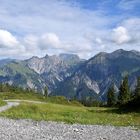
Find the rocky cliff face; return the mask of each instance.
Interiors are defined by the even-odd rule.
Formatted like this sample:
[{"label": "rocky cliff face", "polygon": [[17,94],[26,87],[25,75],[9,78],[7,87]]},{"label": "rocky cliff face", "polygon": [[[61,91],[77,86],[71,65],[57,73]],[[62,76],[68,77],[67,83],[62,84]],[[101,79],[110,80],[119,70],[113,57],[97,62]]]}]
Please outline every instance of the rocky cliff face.
[{"label": "rocky cliff face", "polygon": [[[112,53],[100,53],[95,56],[87,61],[82,65],[78,68],[78,69],[72,76],[68,78],[63,82],[60,85],[56,91],[56,94],[61,95],[65,95],[66,92],[69,98],[70,97],[75,97],[79,99],[84,98],[86,97],[84,96],[93,96],[97,98],[98,99],[106,100],[106,93],[108,89],[108,88],[113,82],[115,85],[117,91],[119,87],[119,85],[123,77],[127,74],[129,75],[129,79],[131,87],[134,87],[137,76],[140,76],[140,55],[138,52],[130,51],[118,50]],[[61,86],[62,87],[64,88],[62,90]]]},{"label": "rocky cliff face", "polygon": [[106,93],[110,84],[114,83],[117,92],[120,83],[124,75],[128,74],[131,87],[133,89],[135,85],[137,76],[140,76],[140,53],[136,51],[117,50],[117,51],[110,53],[101,52],[92,58],[88,60],[81,60],[78,56],[69,54],[61,54],[58,56],[53,55],[52,57],[47,55],[43,58],[33,57],[27,60],[23,61],[17,61],[5,63],[5,65],[0,64],[1,65],[0,70],[0,82],[8,82],[8,83],[24,87],[24,88],[29,87],[43,92],[44,87],[47,85],[52,95],[62,95],[68,98],[75,98],[82,99],[90,97],[93,97],[97,99],[104,100],[106,99]]},{"label": "rocky cliff face", "polygon": [[79,63],[80,63],[80,58],[78,56],[70,54],[62,54],[59,56],[55,56],[57,55],[50,56],[46,55],[45,57],[41,58],[36,57],[32,57],[32,58],[25,61],[26,62],[28,67],[38,73],[44,80],[47,85],[51,91],[55,89],[56,88],[58,83],[65,80],[65,78],[70,76],[72,74],[76,67],[75,65]]}]

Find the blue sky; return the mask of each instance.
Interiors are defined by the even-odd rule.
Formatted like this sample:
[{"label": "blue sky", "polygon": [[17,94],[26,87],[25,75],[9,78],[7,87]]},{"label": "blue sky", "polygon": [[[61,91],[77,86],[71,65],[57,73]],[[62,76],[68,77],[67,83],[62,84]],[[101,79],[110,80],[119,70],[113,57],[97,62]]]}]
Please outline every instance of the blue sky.
[{"label": "blue sky", "polygon": [[93,56],[97,53],[102,51],[111,52],[115,50],[120,48],[128,50],[136,50],[140,51],[140,1],[138,0],[13,0],[0,0],[0,58],[14,58],[23,59],[28,58],[34,55],[41,57],[47,54],[54,55],[54,54],[58,55],[60,53],[72,53],[77,54],[83,58],[88,58]]}]

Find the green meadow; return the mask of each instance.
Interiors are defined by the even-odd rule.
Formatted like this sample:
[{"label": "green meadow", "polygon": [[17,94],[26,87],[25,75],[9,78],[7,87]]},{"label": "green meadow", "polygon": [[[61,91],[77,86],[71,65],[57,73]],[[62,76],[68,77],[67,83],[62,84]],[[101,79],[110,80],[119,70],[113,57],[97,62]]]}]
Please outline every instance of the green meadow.
[{"label": "green meadow", "polygon": [[75,106],[73,105],[65,105],[50,103],[45,104],[41,104],[27,103],[23,102],[18,106],[12,108],[4,112],[0,113],[0,116],[15,119],[31,119],[35,120],[56,121],[60,121],[68,123],[69,123],[91,124],[110,125],[119,126],[134,126],[139,127],[140,125],[140,113],[124,113],[115,108],[94,107]]},{"label": "green meadow", "polygon": [[6,105],[4,104],[6,103],[1,100],[8,99],[31,100],[36,101],[40,101],[45,102],[41,104],[33,103],[29,103],[25,101],[20,103],[20,105],[18,106],[13,107],[10,109],[0,113],[1,118],[2,117],[6,117],[14,119],[31,119],[41,121],[41,120],[50,121],[56,121],[68,123],[93,124],[104,125],[125,126],[133,126],[140,127],[140,112],[129,112],[124,110],[120,110],[117,108],[97,107],[86,107],[76,101],[69,101],[64,98],[65,97],[48,97],[46,98],[37,94],[33,94],[27,93],[29,94],[19,93],[12,93],[8,92],[6,93],[0,93],[0,105]]}]

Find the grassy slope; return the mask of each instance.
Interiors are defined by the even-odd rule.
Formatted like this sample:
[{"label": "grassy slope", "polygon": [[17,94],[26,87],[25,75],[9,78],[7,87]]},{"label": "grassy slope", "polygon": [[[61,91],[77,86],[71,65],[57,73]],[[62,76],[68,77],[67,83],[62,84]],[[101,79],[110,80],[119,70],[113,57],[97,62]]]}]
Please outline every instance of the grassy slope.
[{"label": "grassy slope", "polygon": [[44,96],[38,94],[30,93],[21,93],[7,92],[3,92],[5,93],[0,92],[0,99],[5,100],[12,99],[27,100],[39,101],[53,103],[59,104],[70,105],[78,106],[82,106],[79,102],[75,101],[70,101],[66,100],[66,98],[59,96],[49,97],[45,98]]},{"label": "grassy slope", "polygon": [[45,99],[43,98],[44,97],[38,94],[26,93],[21,93],[7,92],[0,92],[0,99],[6,100],[9,99],[19,99],[23,100],[21,99],[25,100],[29,99],[28,100],[32,99],[31,100],[41,101],[45,101]]},{"label": "grassy slope", "polygon": [[0,99],[0,107],[5,105],[8,104],[4,101]]},{"label": "grassy slope", "polygon": [[115,109],[103,108],[99,107],[101,108],[94,107],[90,108],[84,107],[72,106],[48,103],[49,104],[36,104],[22,103],[20,106],[14,107],[5,112],[1,113],[0,114],[2,116],[12,118],[21,118],[38,120],[42,120],[61,121],[69,123],[73,123],[90,124],[97,124],[121,126],[126,126],[131,125],[136,126],[140,126],[140,114],[138,113],[127,113],[122,114]]},{"label": "grassy slope", "polygon": [[[108,124],[118,126],[127,126],[129,125],[140,126],[140,112],[138,113],[125,113],[118,110],[114,108],[105,108],[101,107],[97,108],[94,107],[90,108],[82,106],[80,103],[74,101],[72,102],[67,101],[64,97],[53,97],[45,98],[42,96],[37,94],[25,93],[10,93],[6,92],[8,93],[0,93],[0,99],[13,99],[30,100],[47,102],[47,104],[43,104],[23,103],[16,107],[14,107],[4,112],[0,113],[1,116],[13,118],[25,118],[37,120],[46,120],[57,121],[61,121],[69,123],[93,124],[104,124],[102,125]],[[3,100],[0,100],[0,105],[2,101]]]},{"label": "grassy slope", "polygon": [[13,74],[19,73],[24,74],[28,74],[26,73],[31,74],[32,74],[33,71],[31,70],[27,67],[24,67],[26,66],[22,63],[11,63],[6,66],[9,67],[13,72]]}]

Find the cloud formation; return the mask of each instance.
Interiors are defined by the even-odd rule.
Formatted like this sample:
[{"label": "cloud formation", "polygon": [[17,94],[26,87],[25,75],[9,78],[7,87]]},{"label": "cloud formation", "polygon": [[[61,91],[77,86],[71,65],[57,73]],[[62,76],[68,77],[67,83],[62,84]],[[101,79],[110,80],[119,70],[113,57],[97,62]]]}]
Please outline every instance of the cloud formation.
[{"label": "cloud formation", "polygon": [[127,29],[124,27],[120,26],[114,29],[113,30],[113,39],[116,43],[120,45],[120,44],[127,43],[131,40],[131,38],[128,33]]},{"label": "cloud formation", "polygon": [[40,43],[41,48],[46,50],[46,49],[51,47],[57,49],[61,48],[61,42],[58,36],[54,33],[47,33],[43,35],[42,35],[40,39],[41,45]]},{"label": "cloud formation", "polygon": [[20,44],[19,43],[15,37],[9,32],[5,30],[1,30],[0,28],[0,45],[1,49],[3,47],[11,48],[16,47]]},{"label": "cloud formation", "polygon": [[[127,49],[135,49],[140,50],[140,19],[137,8],[139,4],[139,0],[128,1],[124,0],[114,1],[109,0],[104,2],[101,0],[94,2],[91,0],[88,3],[84,1],[80,0],[75,1],[75,0],[68,1],[64,0],[38,0],[22,1],[16,0],[12,1],[6,0],[1,0],[0,9],[0,58],[6,57],[19,58],[25,58],[33,56],[33,55],[42,56],[46,54],[71,53],[77,54],[83,58],[88,58],[92,56],[101,51],[105,51],[109,52],[120,48]],[[127,10],[127,12],[123,11]]]},{"label": "cloud formation", "polygon": [[15,36],[14,36],[9,32],[5,30],[0,29],[0,56],[3,57],[14,57],[14,55],[17,56],[21,57],[20,56],[21,53],[26,53],[25,48],[21,43],[20,45],[20,43]]}]

